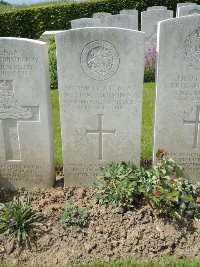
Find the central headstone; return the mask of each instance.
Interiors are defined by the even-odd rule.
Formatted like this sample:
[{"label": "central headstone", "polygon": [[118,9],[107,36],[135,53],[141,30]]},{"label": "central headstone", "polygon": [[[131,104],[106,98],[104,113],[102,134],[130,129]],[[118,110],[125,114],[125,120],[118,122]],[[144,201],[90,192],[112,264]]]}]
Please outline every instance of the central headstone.
[{"label": "central headstone", "polygon": [[176,160],[178,164],[182,165],[189,176],[196,181],[200,181],[200,97],[200,15],[193,15],[165,21],[161,22],[159,26],[159,35],[157,72],[156,95],[155,120],[154,133],[154,162],[157,149],[164,149],[168,151],[169,155]]},{"label": "central headstone", "polygon": [[9,38],[0,38],[0,187],[13,188],[24,187],[31,190],[35,187],[52,186],[55,178],[53,152],[50,101],[50,91],[48,71],[48,60],[47,47],[46,43],[42,42],[25,39]]},{"label": "central headstone", "polygon": [[141,164],[140,163],[141,124],[142,114],[143,79],[144,65],[144,34],[140,32],[136,31],[114,28],[84,28],[82,29],[70,30],[56,36],[58,64],[58,72],[61,118],[65,185],[81,185],[88,186],[96,179],[100,166],[112,161],[117,160],[131,161],[137,165]]},{"label": "central headstone", "polygon": [[138,30],[138,18],[137,16],[124,14],[125,15],[119,14],[115,15],[113,15],[105,17],[105,26],[108,27],[126,28],[127,29]]}]

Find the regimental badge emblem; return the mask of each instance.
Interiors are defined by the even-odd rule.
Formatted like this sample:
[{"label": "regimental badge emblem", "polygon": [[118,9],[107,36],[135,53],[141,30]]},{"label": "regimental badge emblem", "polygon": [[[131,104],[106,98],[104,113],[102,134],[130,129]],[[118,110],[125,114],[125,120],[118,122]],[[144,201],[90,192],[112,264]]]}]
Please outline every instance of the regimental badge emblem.
[{"label": "regimental badge emblem", "polygon": [[190,66],[197,70],[200,70],[200,26],[198,29],[193,32],[189,35],[188,36],[184,43],[184,47],[185,59],[189,65]]},{"label": "regimental badge emblem", "polygon": [[111,78],[117,71],[119,67],[120,59],[119,60],[119,55],[115,47],[110,43],[106,41],[94,41],[86,45],[86,46],[83,50],[81,56],[81,64],[82,68],[86,75],[95,80],[105,80]]},{"label": "regimental badge emblem", "polygon": [[29,119],[32,117],[32,113],[30,109],[23,107],[20,106],[17,100],[14,95],[14,91],[13,80],[0,80],[0,120],[7,119],[15,119],[13,120],[20,119],[25,119],[23,120]]}]

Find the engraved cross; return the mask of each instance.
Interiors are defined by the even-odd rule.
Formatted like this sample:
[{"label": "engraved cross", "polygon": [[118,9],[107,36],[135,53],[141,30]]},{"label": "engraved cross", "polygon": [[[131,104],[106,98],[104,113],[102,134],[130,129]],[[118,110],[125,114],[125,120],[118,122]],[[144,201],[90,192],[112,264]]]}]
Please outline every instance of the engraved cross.
[{"label": "engraved cross", "polygon": [[103,158],[103,135],[106,134],[115,134],[116,132],[116,130],[103,130],[103,116],[105,115],[101,114],[98,114],[99,122],[98,129],[96,130],[87,130],[86,128],[86,134],[98,134],[99,136],[99,160],[102,160]]},{"label": "engraved cross", "polygon": [[193,148],[197,148],[198,144],[199,135],[199,131],[200,119],[199,120],[200,114],[200,106],[197,106],[196,115],[196,116],[195,120],[191,121],[190,121],[183,119],[183,124],[186,125],[194,125],[195,128],[194,133],[194,139]]},{"label": "engraved cross", "polygon": [[4,143],[5,155],[6,160],[21,160],[21,151],[20,144],[19,131],[18,126],[19,122],[26,122],[30,121],[35,122],[39,122],[39,106],[20,106],[20,105],[14,95],[13,80],[1,80],[0,83],[0,119],[2,122],[2,127]]}]

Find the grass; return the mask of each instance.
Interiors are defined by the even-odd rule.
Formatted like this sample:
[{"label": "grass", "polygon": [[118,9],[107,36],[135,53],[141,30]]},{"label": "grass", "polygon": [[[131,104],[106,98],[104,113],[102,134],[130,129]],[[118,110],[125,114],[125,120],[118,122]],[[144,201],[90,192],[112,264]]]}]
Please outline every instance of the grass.
[{"label": "grass", "polygon": [[109,263],[105,263],[80,265],[72,265],[75,267],[200,267],[200,258],[196,258],[186,259],[188,258],[183,259],[179,259],[167,258],[169,259],[151,260],[153,261],[149,260],[140,262],[138,261],[124,261]]},{"label": "grass", "polygon": [[145,83],[144,86],[143,103],[142,132],[141,151],[141,156],[142,160],[147,161],[152,159],[153,138],[153,123],[154,103],[154,90],[155,84],[153,83]]},{"label": "grass", "polygon": [[[148,161],[151,160],[152,156],[152,144],[153,124],[153,120],[154,98],[154,83],[145,83],[144,86],[143,107],[142,133],[142,134],[141,156],[144,161]],[[62,149],[61,140],[60,123],[59,102],[58,90],[52,90],[51,93],[52,102],[53,124],[54,143],[55,155],[55,159],[56,165],[57,167],[62,166]]]},{"label": "grass", "polygon": [[56,167],[58,167],[62,166],[63,162],[62,159],[62,144],[61,135],[60,118],[59,103],[59,99],[58,90],[51,90],[51,94],[52,112],[52,119],[53,129],[54,147],[54,151]]}]

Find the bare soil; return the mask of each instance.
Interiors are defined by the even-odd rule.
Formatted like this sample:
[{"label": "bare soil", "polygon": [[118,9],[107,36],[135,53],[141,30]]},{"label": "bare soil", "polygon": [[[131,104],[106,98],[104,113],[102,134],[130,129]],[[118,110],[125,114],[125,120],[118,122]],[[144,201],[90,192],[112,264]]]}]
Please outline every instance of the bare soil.
[{"label": "bare soil", "polygon": [[[92,193],[89,189],[70,187],[62,187],[62,179],[59,179],[55,188],[45,189],[39,189],[35,191],[33,205],[33,209],[42,212],[42,226],[30,233],[30,243],[20,247],[15,240],[10,240],[4,235],[0,235],[0,263],[9,264],[16,264],[40,266],[44,265],[53,266],[63,266],[69,264],[94,262],[115,260],[125,258],[142,258],[146,257],[150,258],[174,255],[181,257],[186,256],[196,256],[200,255],[200,220],[185,220],[180,222],[164,217],[160,218],[156,217],[148,203],[142,203],[130,211],[125,212],[121,209],[112,207],[106,208],[96,204],[92,198]],[[74,231],[72,228],[66,229],[59,223],[59,215],[66,202],[71,202],[77,206],[82,207],[87,207],[89,211],[89,217],[88,224],[79,232]],[[26,190],[20,189],[15,192],[6,192],[4,199],[0,199],[1,202],[5,202],[15,194],[27,194]],[[200,197],[197,201],[200,207]]]}]

